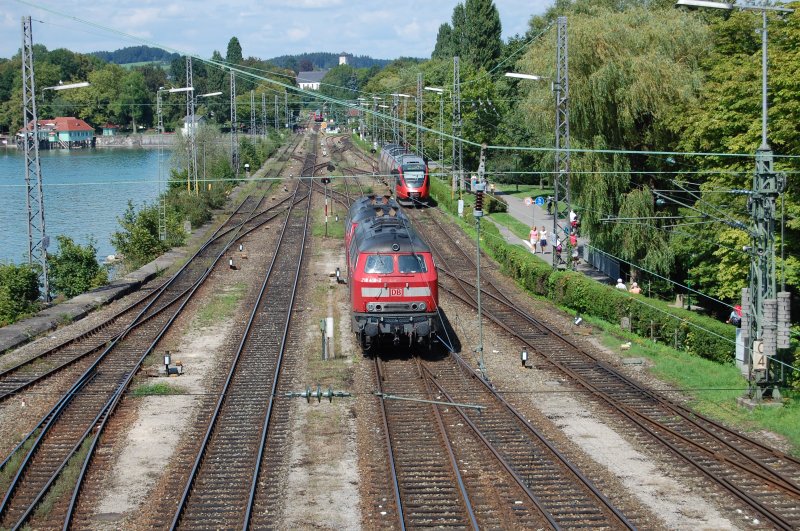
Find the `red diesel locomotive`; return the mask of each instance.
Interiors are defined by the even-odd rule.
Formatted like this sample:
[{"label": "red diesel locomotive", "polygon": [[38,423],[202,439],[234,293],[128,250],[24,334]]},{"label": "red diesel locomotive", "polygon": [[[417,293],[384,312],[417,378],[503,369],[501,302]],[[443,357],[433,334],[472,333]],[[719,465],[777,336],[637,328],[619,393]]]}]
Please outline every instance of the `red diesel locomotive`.
[{"label": "red diesel locomotive", "polygon": [[405,342],[410,346],[414,344],[431,344],[440,327],[438,312],[438,278],[430,249],[411,226],[406,216],[383,199],[368,198],[356,202],[349,211],[346,226],[346,238],[349,282],[352,306],[351,327],[365,350],[381,340],[389,340],[396,345]]},{"label": "red diesel locomotive", "polygon": [[379,159],[379,170],[382,175],[390,175],[394,181],[393,186],[397,200],[404,204],[420,206],[428,203],[430,196],[430,184],[427,164],[423,157],[408,151],[403,146],[396,144],[387,144],[382,147]]}]

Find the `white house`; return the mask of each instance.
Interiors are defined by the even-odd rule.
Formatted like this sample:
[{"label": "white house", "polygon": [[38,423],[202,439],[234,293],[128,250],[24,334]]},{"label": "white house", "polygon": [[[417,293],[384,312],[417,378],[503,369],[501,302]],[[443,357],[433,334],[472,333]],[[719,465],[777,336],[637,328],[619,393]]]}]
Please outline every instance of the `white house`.
[{"label": "white house", "polygon": [[[186,135],[189,131],[188,127],[189,117],[185,116],[182,121],[181,134]],[[195,123],[195,128],[206,124],[206,120],[204,116],[195,115],[194,117]]]},{"label": "white house", "polygon": [[298,73],[296,79],[297,84],[300,89],[313,90],[319,90],[321,81],[328,72],[328,70],[321,70],[319,71],[307,71]]}]

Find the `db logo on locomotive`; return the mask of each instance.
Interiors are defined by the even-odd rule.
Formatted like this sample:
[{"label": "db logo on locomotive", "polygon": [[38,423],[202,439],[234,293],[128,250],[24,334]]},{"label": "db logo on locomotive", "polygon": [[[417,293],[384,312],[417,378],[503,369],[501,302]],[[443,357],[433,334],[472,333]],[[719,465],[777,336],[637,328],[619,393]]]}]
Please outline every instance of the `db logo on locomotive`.
[{"label": "db logo on locomotive", "polygon": [[401,287],[399,288],[389,288],[389,296],[395,296],[402,297],[403,295],[403,288]]}]

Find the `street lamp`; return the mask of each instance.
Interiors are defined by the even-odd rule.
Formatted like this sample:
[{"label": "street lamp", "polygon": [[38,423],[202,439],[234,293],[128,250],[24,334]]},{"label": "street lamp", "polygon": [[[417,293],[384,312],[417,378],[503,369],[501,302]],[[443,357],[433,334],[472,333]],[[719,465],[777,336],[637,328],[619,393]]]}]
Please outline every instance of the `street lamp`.
[{"label": "street lamp", "polygon": [[[776,348],[789,345],[775,338],[774,328],[782,325],[782,318],[772,315],[778,298],[775,268],[775,206],[777,197],[786,189],[786,177],[773,171],[773,154],[767,138],[767,122],[768,116],[767,83],[768,76],[767,65],[767,12],[792,13],[793,9],[777,6],[719,2],[704,0],[678,0],[675,6],[710,8],[730,11],[734,9],[754,11],[760,11],[762,16],[761,38],[762,44],[761,64],[762,68],[761,99],[762,114],[761,143],[755,154],[756,169],[753,182],[753,189],[749,196],[748,207],[752,217],[750,274],[748,291],[743,291],[743,307],[747,308],[746,318],[742,325],[743,345],[750,353],[748,364],[748,378],[753,392],[752,384],[758,384],[757,398],[761,397],[764,387],[773,386],[773,397],[778,398],[777,380],[770,380],[770,357],[776,354]],[[755,352],[764,350],[763,368],[754,369]],[[788,321],[788,315],[782,317]]]},{"label": "street lamp", "polygon": [[544,77],[536,75],[512,72],[508,72],[504,74],[506,77],[522,79],[530,80],[534,80],[536,81],[545,79]]},{"label": "street lamp", "polygon": [[439,172],[441,173],[443,170],[443,148],[444,138],[443,133],[444,129],[443,124],[443,106],[444,101],[443,97],[444,89],[436,87],[427,87],[428,86],[424,87],[424,91],[425,90],[433,92],[439,95],[440,110],[439,125]]}]

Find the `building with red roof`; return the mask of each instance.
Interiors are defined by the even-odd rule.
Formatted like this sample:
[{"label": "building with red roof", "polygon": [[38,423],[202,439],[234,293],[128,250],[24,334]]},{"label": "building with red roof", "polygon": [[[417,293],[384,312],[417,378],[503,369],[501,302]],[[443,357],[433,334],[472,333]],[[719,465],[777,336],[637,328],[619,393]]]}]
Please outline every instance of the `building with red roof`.
[{"label": "building with red roof", "polygon": [[[53,148],[63,147],[62,148],[88,147],[94,144],[94,128],[81,119],[73,117],[57,117],[53,119],[46,119],[38,120],[39,139],[40,147]],[[33,132],[33,123],[31,120],[25,128],[21,129],[19,135],[24,136]]]}]

